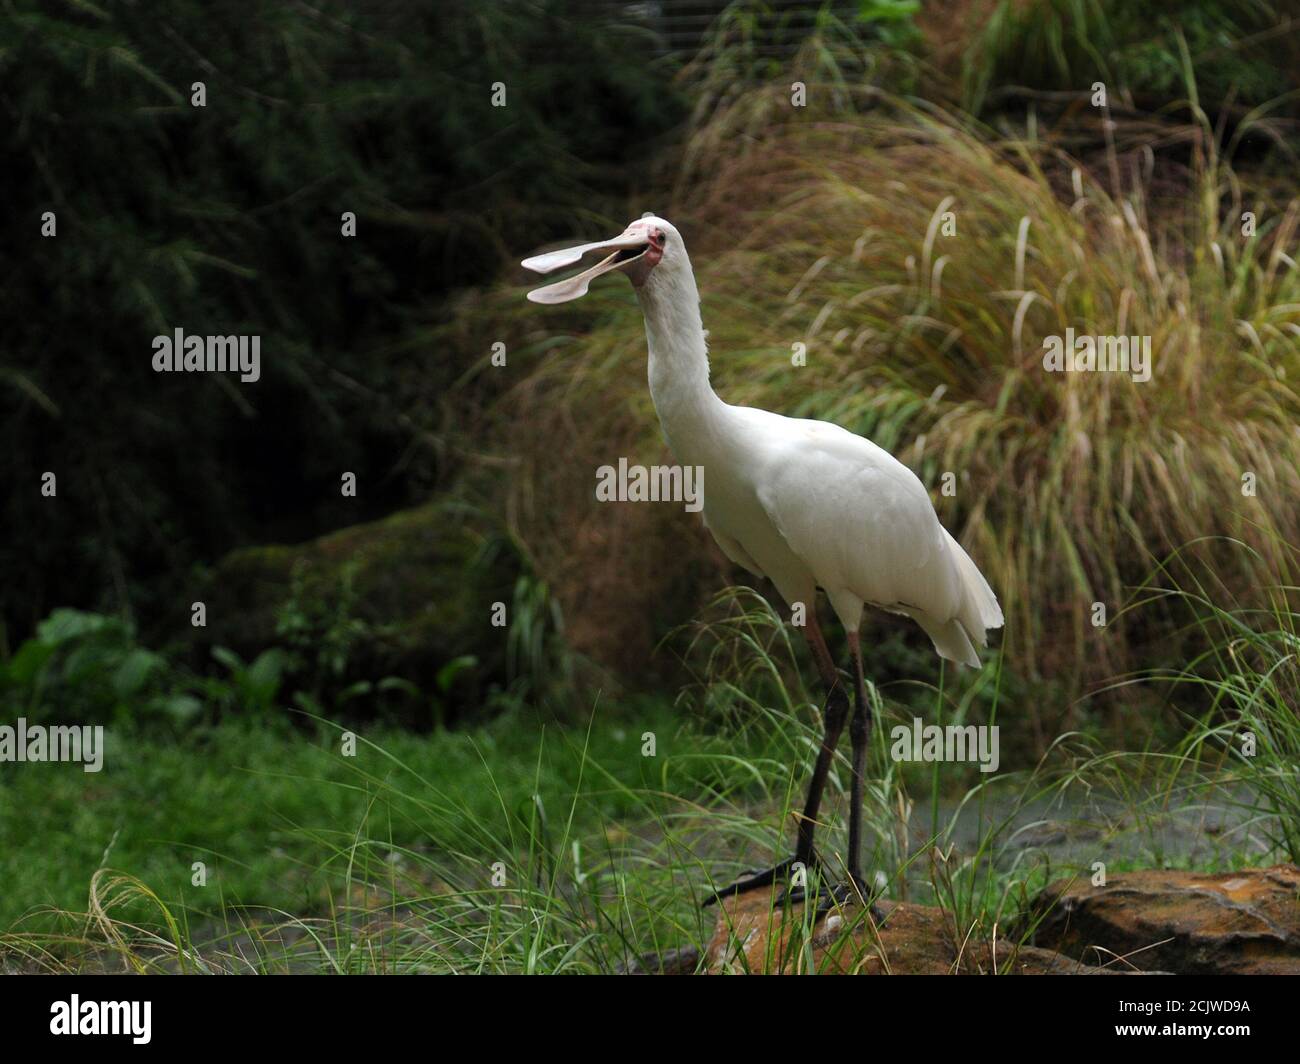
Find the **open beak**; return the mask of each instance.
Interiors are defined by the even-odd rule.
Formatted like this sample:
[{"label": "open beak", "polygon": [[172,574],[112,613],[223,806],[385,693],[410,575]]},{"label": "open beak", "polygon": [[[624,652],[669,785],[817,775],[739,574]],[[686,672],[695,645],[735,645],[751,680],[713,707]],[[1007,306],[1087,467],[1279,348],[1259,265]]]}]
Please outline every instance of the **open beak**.
[{"label": "open beak", "polygon": [[591,281],[609,271],[623,268],[638,261],[646,254],[650,247],[647,233],[642,229],[627,231],[612,240],[586,244],[550,252],[524,260],[522,264],[525,268],[540,273],[547,273],[578,262],[585,255],[593,251],[612,249],[611,253],[594,266],[574,276],[529,292],[526,297],[531,301],[543,304],[558,304],[579,298],[587,293]]}]

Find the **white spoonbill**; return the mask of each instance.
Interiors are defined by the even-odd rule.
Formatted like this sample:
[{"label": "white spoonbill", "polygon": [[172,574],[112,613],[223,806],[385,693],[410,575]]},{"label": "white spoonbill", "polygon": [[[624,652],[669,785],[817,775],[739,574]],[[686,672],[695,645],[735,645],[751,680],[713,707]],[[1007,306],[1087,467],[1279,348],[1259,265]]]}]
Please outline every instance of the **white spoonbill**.
[{"label": "white spoonbill", "polygon": [[1004,623],[996,596],[966,552],[940,524],[925,487],[911,470],[868,440],[829,422],[787,417],[759,409],[726,404],[712,389],[698,290],[684,243],[676,228],[661,218],[646,214],[614,239],[545,253],[525,260],[522,266],[542,274],[574,264],[590,251],[608,252],[598,264],[573,277],[528,293],[529,300],[548,305],[582,297],[595,277],[617,269],[629,275],[645,317],[650,392],[666,439],[678,463],[705,468],[703,514],[707,527],[727,558],[754,575],[769,578],[788,605],[805,604],[806,634],[827,693],[822,742],[797,833],[794,856],[771,869],[753,874],[715,893],[709,900],[774,883],[797,864],[820,867],[813,844],[822,791],[850,706],[816,618],[815,597],[821,587],[847,633],[856,688],[856,707],[849,726],[852,748],[851,804],[847,862],[848,883],[833,889],[823,904],[857,895],[865,905],[870,893],[860,867],[863,778],[871,725],[858,633],[865,605],[915,619],[943,659],[978,667],[977,646],[986,646],[986,631]]}]

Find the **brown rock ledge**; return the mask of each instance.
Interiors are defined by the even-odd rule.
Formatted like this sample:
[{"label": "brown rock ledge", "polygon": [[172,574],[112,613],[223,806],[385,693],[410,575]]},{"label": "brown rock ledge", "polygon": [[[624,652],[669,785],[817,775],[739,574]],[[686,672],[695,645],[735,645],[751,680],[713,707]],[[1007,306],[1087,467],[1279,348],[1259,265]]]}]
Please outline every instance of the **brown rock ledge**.
[{"label": "brown rock ledge", "polygon": [[830,974],[1123,974],[1116,969],[1093,967],[1049,950],[1005,940],[994,942],[982,935],[958,930],[951,915],[938,908],[886,901],[877,903],[882,919],[878,927],[859,906],[851,905],[822,917],[809,935],[803,926],[803,905],[794,905],[783,911],[774,908],[771,893],[760,890],[727,899],[719,906],[717,926],[705,952],[703,971],[714,974],[791,974],[809,971]]},{"label": "brown rock ledge", "polygon": [[1157,969],[1183,974],[1300,974],[1300,868],[1290,864],[1219,874],[1155,870],[1112,875],[1105,887],[1094,887],[1088,879],[1052,883],[1037,899],[1033,910],[1042,917],[1032,936],[1033,943],[1097,965],[1121,956],[1122,963],[1147,971]]}]

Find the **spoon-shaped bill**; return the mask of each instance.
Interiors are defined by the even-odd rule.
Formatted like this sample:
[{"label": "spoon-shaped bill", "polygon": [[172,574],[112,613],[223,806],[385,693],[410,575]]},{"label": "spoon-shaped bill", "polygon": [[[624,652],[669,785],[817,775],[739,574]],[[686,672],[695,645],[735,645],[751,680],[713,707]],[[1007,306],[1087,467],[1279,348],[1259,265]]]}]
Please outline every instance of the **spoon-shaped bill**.
[{"label": "spoon-shaped bill", "polygon": [[543,304],[557,304],[575,300],[586,294],[592,280],[605,273],[624,266],[641,258],[645,253],[619,261],[620,251],[616,250],[596,265],[579,274],[532,291],[527,294],[527,299],[533,302]]},{"label": "spoon-shaped bill", "polygon": [[618,237],[604,241],[585,244],[551,251],[524,260],[521,264],[524,268],[540,273],[548,273],[560,268],[574,264],[590,251],[610,249],[621,250],[643,246],[647,242],[645,233],[626,231]]}]

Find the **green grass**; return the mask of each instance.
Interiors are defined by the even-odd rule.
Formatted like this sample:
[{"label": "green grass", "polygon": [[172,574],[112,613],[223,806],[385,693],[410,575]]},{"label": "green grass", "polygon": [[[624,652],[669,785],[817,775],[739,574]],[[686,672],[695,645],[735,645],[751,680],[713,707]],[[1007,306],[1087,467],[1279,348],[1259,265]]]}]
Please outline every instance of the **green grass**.
[{"label": "green grass", "polygon": [[[0,899],[0,927],[43,907],[84,908],[91,875],[100,867],[112,867],[148,881],[168,903],[183,901],[201,911],[223,899],[295,910],[318,906],[337,870],[321,864],[321,853],[358,831],[371,831],[380,820],[391,827],[393,845],[486,850],[490,823],[519,816],[537,794],[541,809],[563,809],[579,787],[585,743],[607,779],[583,795],[582,819],[625,816],[633,806],[626,788],[644,786],[649,767],[640,754],[640,728],[661,736],[661,758],[673,757],[675,720],[661,707],[638,717],[593,724],[589,737],[514,717],[469,732],[417,735],[394,729],[360,729],[356,757],[343,757],[334,728],[314,735],[280,724],[233,719],[177,742],[110,730],[104,771],[90,774],[73,765],[5,765],[0,771],[0,842],[7,856],[6,889]],[[208,863],[208,887],[191,888],[191,861]]]},{"label": "green grass", "polygon": [[[520,709],[472,732],[419,735],[380,729],[360,733],[356,758],[340,756],[340,729],[319,720],[305,730],[232,718],[175,742],[118,732],[101,776],[67,766],[6,766],[0,828],[10,873],[0,915],[0,962],[9,967],[87,970],[609,972],[643,955],[707,943],[715,917],[699,905],[709,886],[785,857],[820,731],[787,628],[766,603],[739,589],[714,605],[718,614],[690,637],[699,677],[676,704],[598,705],[584,726],[547,727]],[[1182,745],[1122,755],[1080,735],[1062,735],[1042,764],[985,778],[966,765],[900,765],[886,755],[889,725],[908,720],[917,708],[873,687],[877,724],[866,798],[866,864],[887,896],[944,907],[972,941],[1016,924],[1039,889],[1052,879],[1089,874],[1087,866],[1023,843],[1024,832],[1080,820],[1100,844],[1137,832],[1138,848],[1110,862],[1109,872],[1190,860],[1163,829],[1170,814],[1196,803],[1222,809],[1251,796],[1245,833],[1271,840],[1266,850],[1237,833],[1197,865],[1238,867],[1290,852],[1298,803],[1284,768],[1295,763],[1294,739],[1293,630],[1225,610],[1211,614],[1257,652],[1256,638],[1283,651],[1274,661],[1250,656],[1258,671],[1223,674],[1209,654],[1200,681],[1249,698],[1250,725],[1267,739],[1258,773],[1226,771],[1212,747],[1226,707],[1214,705]],[[937,690],[927,720],[996,722],[1001,712],[996,661],[986,668],[991,703],[968,697],[980,684]],[[832,771],[819,847],[833,877],[841,871],[848,768],[843,750]],[[208,865],[207,886],[191,885],[193,861]],[[643,755],[649,732],[655,736],[654,756]]]},{"label": "green grass", "polygon": [[1295,605],[1299,588],[1292,581],[1267,589],[1267,606],[1225,605],[1212,586],[1199,579],[1179,585],[1167,579],[1152,581],[1134,608],[1155,597],[1170,597],[1190,614],[1189,626],[1198,633],[1204,649],[1179,670],[1157,670],[1151,678],[1166,683],[1202,707],[1185,715],[1186,733],[1170,754],[1163,790],[1171,794],[1211,780],[1221,800],[1248,813],[1265,845],[1300,864],[1300,614]]}]

